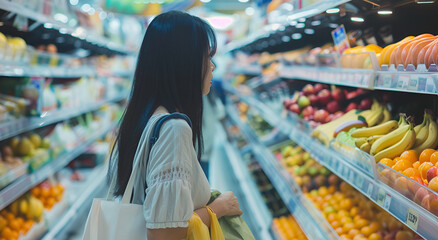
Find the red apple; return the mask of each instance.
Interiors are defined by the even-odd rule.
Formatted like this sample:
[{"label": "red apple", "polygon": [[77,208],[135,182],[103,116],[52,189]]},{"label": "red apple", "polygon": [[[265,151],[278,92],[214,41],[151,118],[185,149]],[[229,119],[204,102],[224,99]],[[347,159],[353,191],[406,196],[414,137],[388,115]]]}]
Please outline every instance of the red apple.
[{"label": "red apple", "polygon": [[315,93],[317,93],[324,89],[324,88],[323,84],[318,83],[318,84],[315,85],[314,88]]},{"label": "red apple", "polygon": [[319,98],[315,95],[309,95],[308,97],[310,101],[310,105],[313,106],[314,106],[318,105],[319,101]]},{"label": "red apple", "polygon": [[326,108],[329,113],[334,113],[338,111],[339,111],[339,105],[337,101],[332,101],[328,103]]},{"label": "red apple", "polygon": [[438,168],[435,166],[431,167],[427,172],[427,176],[426,174],[428,182],[431,182],[432,179],[438,175]]},{"label": "red apple", "polygon": [[370,109],[372,104],[372,100],[370,98],[366,98],[362,100],[359,106],[360,111],[361,110],[365,110]]},{"label": "red apple", "polygon": [[311,106],[307,106],[307,107],[303,109],[302,113],[304,117],[308,117],[313,116],[314,112],[314,108]]},{"label": "red apple", "polygon": [[327,123],[331,121],[332,121],[332,119],[333,115],[331,114],[329,114],[326,118],[323,123]]},{"label": "red apple", "polygon": [[320,122],[321,123],[325,122],[326,118],[330,115],[329,114],[326,110],[322,109],[321,110],[317,110],[314,115],[314,118],[316,122]]},{"label": "red apple", "polygon": [[302,91],[303,91],[304,95],[308,96],[314,94],[315,92],[315,90],[313,86],[314,85],[308,84],[306,85],[305,86]]},{"label": "red apple", "polygon": [[287,109],[293,104],[297,103],[297,101],[293,99],[285,99],[283,102],[283,106]]},{"label": "red apple", "polygon": [[290,105],[288,109],[288,110],[297,114],[300,114],[300,106],[299,108],[298,104],[295,103],[295,104]]},{"label": "red apple", "polygon": [[338,111],[333,115],[332,120],[334,120],[344,115],[345,114],[341,111]]},{"label": "red apple", "polygon": [[357,104],[352,102],[352,103],[349,104],[346,109],[345,112],[349,112],[350,111],[358,108],[358,105]]},{"label": "red apple", "polygon": [[354,91],[352,92],[350,92],[346,94],[346,99],[350,99],[354,98],[358,96],[358,93]]},{"label": "red apple", "polygon": [[340,101],[344,99],[344,95],[342,90],[338,88],[334,89],[331,93],[332,98],[337,101]]},{"label": "red apple", "polygon": [[364,93],[365,91],[363,89],[359,88],[356,90],[356,92],[359,96],[360,95]]},{"label": "red apple", "polygon": [[318,94],[318,96],[320,104],[324,105],[328,104],[331,100],[331,94],[329,90],[325,89],[321,90]]}]

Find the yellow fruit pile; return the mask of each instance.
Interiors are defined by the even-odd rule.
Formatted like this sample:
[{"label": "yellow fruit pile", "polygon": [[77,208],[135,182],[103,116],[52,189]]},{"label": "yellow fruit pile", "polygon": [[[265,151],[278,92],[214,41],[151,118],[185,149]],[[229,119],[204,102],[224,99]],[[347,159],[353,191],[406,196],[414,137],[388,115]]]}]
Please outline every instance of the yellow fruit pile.
[{"label": "yellow fruit pile", "polygon": [[382,48],[376,45],[372,44],[371,44],[364,47],[363,46],[359,46],[352,48],[350,48],[344,51],[342,56],[341,57],[341,64],[343,68],[350,68],[367,69],[371,69],[373,68],[370,54],[367,52],[375,52],[377,56],[379,56],[381,51],[382,51]]},{"label": "yellow fruit pile", "polygon": [[274,218],[272,224],[272,229],[275,234],[278,238],[276,239],[283,240],[306,240],[307,238],[306,236],[292,215],[291,215],[287,217],[284,216],[279,218]]},{"label": "yellow fruit pile", "polygon": [[32,196],[40,200],[43,204],[45,209],[51,209],[54,205],[62,200],[64,191],[64,187],[60,184],[54,185],[48,184],[48,182],[43,183],[31,190]]},{"label": "yellow fruit pile", "polygon": [[[386,239],[385,237],[389,235],[399,236],[396,240],[407,239],[414,239],[414,233],[409,230],[400,222],[393,217],[388,213],[382,210],[360,193],[355,190],[345,182],[342,182],[338,189],[333,185],[329,187],[324,186],[305,194],[306,197],[311,200],[316,208],[320,210],[329,223],[339,235],[341,239],[346,240],[350,239],[355,240],[379,240]],[[405,234],[409,238],[402,238]]]}]

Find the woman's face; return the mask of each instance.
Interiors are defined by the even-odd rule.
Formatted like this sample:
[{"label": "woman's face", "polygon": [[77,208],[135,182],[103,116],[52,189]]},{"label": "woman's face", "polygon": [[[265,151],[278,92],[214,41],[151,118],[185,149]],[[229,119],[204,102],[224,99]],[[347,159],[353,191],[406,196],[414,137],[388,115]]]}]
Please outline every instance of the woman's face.
[{"label": "woman's face", "polygon": [[209,67],[208,65],[207,70],[205,76],[203,87],[203,95],[207,95],[210,91],[210,88],[212,83],[212,79],[213,77],[212,72],[214,71],[215,67],[215,66],[211,60],[210,58],[208,61]]}]

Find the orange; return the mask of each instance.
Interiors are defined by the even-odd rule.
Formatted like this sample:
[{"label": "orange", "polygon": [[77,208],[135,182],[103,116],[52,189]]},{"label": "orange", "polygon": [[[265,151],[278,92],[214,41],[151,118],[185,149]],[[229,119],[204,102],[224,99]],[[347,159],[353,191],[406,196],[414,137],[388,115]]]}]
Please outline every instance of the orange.
[{"label": "orange", "polygon": [[342,217],[340,221],[341,223],[341,224],[345,225],[349,223],[352,223],[353,221],[354,220],[350,217]]},{"label": "orange", "polygon": [[335,230],[338,235],[342,235],[344,232],[342,227],[339,227],[335,229]]},{"label": "orange", "polygon": [[368,238],[368,240],[382,240],[382,238],[379,234],[375,233],[372,233]]},{"label": "orange", "polygon": [[352,202],[351,199],[345,199],[341,201],[340,206],[342,209],[346,210],[350,210],[352,206]]},{"label": "orange", "polygon": [[8,222],[10,222],[14,220],[15,220],[15,216],[11,213],[7,212],[5,217]]},{"label": "orange", "polygon": [[366,237],[370,236],[373,232],[371,228],[368,226],[363,227],[361,229],[361,233]]},{"label": "orange", "polygon": [[403,152],[400,157],[403,159],[408,160],[412,163],[416,162],[417,160],[418,162],[417,152],[414,150],[409,150],[404,152]]},{"label": "orange", "polygon": [[392,160],[388,158],[384,158],[380,160],[380,164],[381,163],[389,167],[392,167],[393,166],[395,162]]},{"label": "orange", "polygon": [[427,171],[434,165],[430,162],[426,162],[422,163],[419,167],[420,175],[423,179],[423,180],[427,179]]},{"label": "orange", "polygon": [[435,151],[430,157],[429,161],[433,164],[434,164],[434,165],[438,163],[438,151]]},{"label": "orange", "polygon": [[400,160],[393,165],[392,168],[397,171],[401,172],[405,170],[410,167],[412,167],[412,162],[411,162],[408,160],[403,159],[401,160]]},{"label": "orange", "polygon": [[341,223],[338,221],[334,221],[329,224],[335,229],[341,226]]},{"label": "orange", "polygon": [[50,193],[49,189],[45,188],[42,188],[41,191],[41,197],[46,198],[50,196]]},{"label": "orange", "polygon": [[55,198],[51,197],[47,199],[46,203],[48,208],[50,209],[54,206],[56,202]]},{"label": "orange", "polygon": [[432,149],[426,149],[422,151],[419,157],[419,159],[420,163],[429,162],[432,154],[436,152],[436,150]]},{"label": "orange", "polygon": [[12,239],[17,240],[19,237],[19,232],[17,231],[12,231],[10,239]]},{"label": "orange", "polygon": [[359,211],[357,207],[352,207],[350,210],[350,214],[353,218],[354,217],[358,214]]},{"label": "orange", "polygon": [[428,186],[430,189],[438,193],[438,177],[434,177],[429,183]]},{"label": "orange", "polygon": [[356,236],[356,235],[360,234],[360,231],[357,229],[351,229],[348,233],[351,239],[352,238]]},{"label": "orange", "polygon": [[355,226],[354,223],[350,222],[351,223],[346,223],[343,227],[343,229],[344,233],[348,233],[349,232],[353,229],[354,229]]},{"label": "orange", "polygon": [[357,220],[356,219],[355,224],[356,228],[360,229],[368,225],[368,221],[362,218],[361,218]]},{"label": "orange", "polygon": [[17,223],[18,221],[19,226],[22,226],[24,223],[24,219],[19,217],[20,218],[16,218]]},{"label": "orange", "polygon": [[380,230],[381,228],[382,230],[382,226],[379,222],[375,221],[373,222],[372,222],[369,226],[372,232],[376,232]]},{"label": "orange", "polygon": [[414,168],[408,168],[402,172],[402,174],[410,178],[412,177],[419,176],[420,176],[420,174],[419,170],[418,170]]},{"label": "orange", "polygon": [[10,221],[8,224],[11,229],[17,231],[20,229],[20,225],[18,220],[14,219],[15,220]]},{"label": "orange", "polygon": [[51,186],[50,192],[50,196],[54,198],[55,198],[60,195],[61,195],[61,193],[59,189],[57,187],[53,186],[52,188]]},{"label": "orange", "polygon": [[12,230],[8,227],[5,227],[2,232],[1,235],[2,238],[10,239],[11,238],[13,233],[12,234]]},{"label": "orange", "polygon": [[394,164],[403,159],[401,157],[397,157],[393,159]]},{"label": "orange", "polygon": [[409,240],[414,239],[414,234],[412,232],[404,230],[405,231],[401,231],[397,232],[397,233],[395,237],[396,240]]},{"label": "orange", "polygon": [[413,168],[418,169],[421,163],[419,162],[421,161],[416,161],[418,162],[413,163]]},{"label": "orange", "polygon": [[327,218],[328,222],[330,223],[337,220],[337,217],[335,213],[330,213]]},{"label": "orange", "polygon": [[39,197],[41,193],[41,189],[38,187],[36,187],[32,189],[31,192],[33,196],[38,198]]}]

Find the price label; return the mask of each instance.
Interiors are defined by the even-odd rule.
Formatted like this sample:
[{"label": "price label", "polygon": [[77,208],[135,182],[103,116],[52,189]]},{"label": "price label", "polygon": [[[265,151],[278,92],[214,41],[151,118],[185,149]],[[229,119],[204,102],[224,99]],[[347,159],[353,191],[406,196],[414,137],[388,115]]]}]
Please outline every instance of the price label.
[{"label": "price label", "polygon": [[409,82],[410,78],[408,75],[401,75],[398,77],[397,88],[398,89],[407,89],[408,87]]},{"label": "price label", "polygon": [[371,197],[374,189],[374,184],[371,182],[369,182],[368,189],[367,188],[367,193],[368,197]]},{"label": "price label", "polygon": [[406,222],[408,226],[410,226],[413,230],[417,231],[418,226],[419,216],[417,212],[416,211],[409,207],[407,210]]},{"label": "price label", "polygon": [[392,198],[390,194],[386,193],[386,194],[383,206],[386,210],[390,210],[389,209],[391,203],[391,200]]},{"label": "price label", "polygon": [[364,178],[362,176],[358,175],[356,178],[356,185],[361,189],[363,188]]},{"label": "price label", "polygon": [[350,171],[349,174],[349,178],[350,182],[354,182],[354,171]]},{"label": "price label", "polygon": [[377,199],[377,203],[382,206],[384,205],[386,194],[384,190],[380,188],[378,191]]}]

